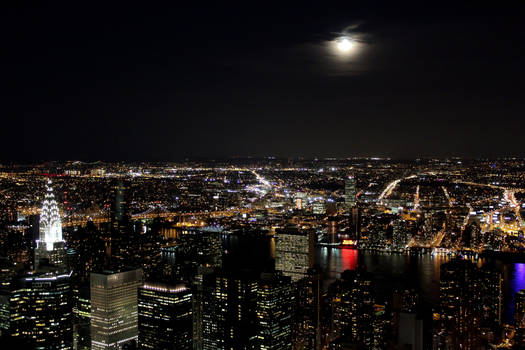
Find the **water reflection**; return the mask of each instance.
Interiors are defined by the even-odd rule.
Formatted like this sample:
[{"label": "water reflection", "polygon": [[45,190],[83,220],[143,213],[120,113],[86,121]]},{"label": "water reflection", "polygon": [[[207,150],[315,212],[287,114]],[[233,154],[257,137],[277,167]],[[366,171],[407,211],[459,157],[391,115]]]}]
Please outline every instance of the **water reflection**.
[{"label": "water reflection", "polygon": [[165,239],[172,240],[178,238],[181,230],[177,228],[171,227],[160,228],[160,233]]},{"label": "water reflection", "polygon": [[509,264],[505,266],[504,274],[504,278],[508,279],[508,283],[504,283],[504,302],[506,307],[504,310],[504,320],[512,320],[514,311],[514,297],[515,293],[525,288],[525,263],[515,263],[513,264]]},{"label": "water reflection", "polygon": [[[450,257],[439,255],[433,256],[429,254],[421,255],[407,255],[362,251],[324,247],[316,247],[315,262],[320,265],[324,272],[324,285],[325,289],[332,281],[339,277],[340,273],[347,269],[354,269],[358,266],[366,266],[367,270],[373,273],[376,292],[379,301],[388,300],[395,288],[411,288],[416,290],[420,295],[424,304],[428,307],[438,307],[439,297],[440,265],[450,260]],[[505,322],[512,322],[513,316],[513,297],[516,292],[525,288],[525,264],[517,263],[498,263],[498,267],[502,270],[504,279],[503,292],[504,307],[503,318]],[[472,261],[477,263],[479,267],[485,261]]]}]

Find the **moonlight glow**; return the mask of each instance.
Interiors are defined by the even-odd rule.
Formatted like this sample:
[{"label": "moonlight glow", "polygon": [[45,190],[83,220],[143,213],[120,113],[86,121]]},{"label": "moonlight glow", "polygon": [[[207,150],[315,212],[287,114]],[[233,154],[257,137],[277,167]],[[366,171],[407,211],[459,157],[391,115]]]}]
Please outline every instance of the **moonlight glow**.
[{"label": "moonlight glow", "polygon": [[341,37],[343,38],[339,38],[337,42],[337,48],[342,52],[347,52],[351,50],[353,46],[353,43],[349,38],[345,37]]}]

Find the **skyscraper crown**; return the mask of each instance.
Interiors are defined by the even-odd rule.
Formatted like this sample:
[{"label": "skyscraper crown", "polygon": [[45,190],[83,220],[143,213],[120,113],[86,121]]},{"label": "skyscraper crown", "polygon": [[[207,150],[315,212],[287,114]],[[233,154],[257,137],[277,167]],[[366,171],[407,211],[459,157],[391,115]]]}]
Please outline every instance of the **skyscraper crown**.
[{"label": "skyscraper crown", "polygon": [[46,242],[47,250],[53,250],[53,244],[56,242],[62,241],[62,228],[60,216],[57,204],[54,195],[51,180],[48,180],[46,187],[46,192],[41,212],[40,221],[40,241]]}]

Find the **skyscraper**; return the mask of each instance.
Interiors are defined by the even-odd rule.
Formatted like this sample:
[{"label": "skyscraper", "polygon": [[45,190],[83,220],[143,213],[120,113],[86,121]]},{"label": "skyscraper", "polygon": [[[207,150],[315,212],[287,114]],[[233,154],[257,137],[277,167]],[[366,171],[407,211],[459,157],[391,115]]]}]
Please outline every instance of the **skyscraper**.
[{"label": "skyscraper", "polygon": [[345,181],[345,191],[344,195],[345,205],[346,208],[351,208],[355,206],[356,204],[356,189],[355,178],[352,176],[348,176]]},{"label": "skyscraper", "polygon": [[320,267],[318,265],[308,269],[305,277],[299,280],[295,284],[295,289],[296,297],[293,334],[294,348],[298,350],[320,350],[323,343],[324,337],[321,327],[322,284]]},{"label": "skyscraper", "polygon": [[516,326],[517,327],[521,328],[525,328],[525,289],[522,289],[514,295],[514,322]]},{"label": "skyscraper", "polygon": [[331,244],[339,244],[338,237],[338,221],[336,216],[329,216],[327,222],[327,242]]},{"label": "skyscraper", "polygon": [[109,217],[111,224],[110,231],[106,233],[104,238],[105,242],[106,256],[106,266],[111,266],[111,269],[118,270],[127,266],[135,266],[133,259],[137,241],[134,236],[131,226],[129,211],[129,205],[127,197],[128,187],[128,182],[119,179],[112,182],[112,187],[110,193],[109,203],[110,207]]},{"label": "skyscraper", "polygon": [[208,350],[215,349],[245,349],[292,350],[293,321],[293,309],[295,305],[294,285],[291,281],[290,277],[284,276],[280,272],[259,274],[254,271],[225,271],[220,269],[203,275],[202,291],[202,345],[193,348]]},{"label": "skyscraper", "polygon": [[480,335],[478,330],[479,324],[479,317],[477,310],[479,303],[479,293],[481,292],[477,275],[476,267],[469,261],[457,258],[449,262],[441,265],[440,282],[440,308],[439,321],[434,334],[434,347],[440,349],[450,348],[459,349],[477,349],[480,343]]},{"label": "skyscraper", "polygon": [[361,235],[361,214],[360,210],[358,206],[356,206],[352,208],[351,213],[351,229],[350,227],[351,238],[355,240],[359,240]]},{"label": "skyscraper", "polygon": [[525,345],[525,289],[522,289],[514,295],[514,322],[516,330],[514,339],[515,349],[522,349]]},{"label": "skyscraper", "polygon": [[203,276],[203,292],[202,329],[202,348],[206,350],[227,349],[248,349],[255,345],[257,333],[257,326],[256,309],[257,301],[258,277],[249,272],[240,272],[230,273],[220,270]]},{"label": "skyscraper", "polygon": [[129,207],[127,197],[128,186],[124,181],[120,180],[113,184],[111,193],[112,197],[110,214],[111,216],[111,223],[114,231],[119,232],[123,229],[125,229],[129,218]]},{"label": "skyscraper", "polygon": [[138,309],[137,293],[138,289],[142,284],[142,269],[134,269],[120,272],[106,271],[102,273],[92,273],[90,279],[91,311],[91,341],[93,350],[104,349],[121,349],[124,344],[135,342],[138,337]]},{"label": "skyscraper", "polygon": [[292,349],[292,316],[294,301],[293,289],[290,278],[279,274],[263,274],[260,281],[258,283],[256,312],[257,316],[257,348],[268,350],[288,350]]},{"label": "skyscraper", "polygon": [[479,297],[479,314],[482,338],[486,341],[492,343],[499,334],[499,328],[502,322],[503,296],[503,280],[501,272],[495,268],[492,264],[486,264],[478,270],[478,274],[480,290],[478,293]]},{"label": "skyscraper", "polygon": [[71,285],[71,271],[67,271],[65,256],[65,243],[62,237],[62,224],[56,200],[55,200],[50,179],[46,186],[46,192],[41,211],[39,236],[36,241],[35,258],[35,270],[19,277],[14,279],[4,290],[3,304],[9,302],[9,316],[4,312],[4,319],[9,318],[9,334],[13,337],[21,339],[32,345],[37,349],[71,349],[73,340],[72,300]]},{"label": "skyscraper", "polygon": [[91,310],[90,291],[89,286],[82,287],[80,288],[73,286],[72,290],[73,296],[73,339],[74,349],[81,350],[87,350],[91,349]]},{"label": "skyscraper", "polygon": [[397,251],[404,251],[407,247],[408,244],[411,237],[409,225],[409,222],[401,219],[397,219],[393,221],[392,245],[392,250]]},{"label": "skyscraper", "polygon": [[317,200],[312,203],[312,213],[315,215],[325,215],[326,213],[326,204],[325,200]]},{"label": "skyscraper", "polygon": [[160,283],[146,283],[138,289],[138,343],[140,349],[164,349],[181,350],[193,348],[192,337],[192,291],[184,284],[174,286]]},{"label": "skyscraper", "polygon": [[394,293],[393,304],[394,325],[397,330],[397,339],[398,345],[408,347],[414,350],[423,350],[423,321],[417,313],[418,309],[418,294],[413,290],[408,290],[399,290]]},{"label": "skyscraper", "polygon": [[350,333],[351,335],[352,309],[352,294],[354,279],[354,271],[346,270],[341,274],[341,278],[334,281],[329,288],[329,302],[331,310],[331,326],[330,339],[331,343],[340,338],[346,335],[347,340],[351,340]]},{"label": "skyscraper", "polygon": [[57,203],[54,196],[51,180],[48,180],[45,196],[41,211],[39,229],[39,238],[36,242],[35,255],[35,269],[39,269],[41,265],[54,266],[56,271],[64,272],[66,269],[66,259],[65,242],[62,236],[62,225]]},{"label": "skyscraper", "polygon": [[338,344],[346,342],[350,342],[366,348],[371,348],[374,340],[374,321],[381,321],[375,319],[374,306],[374,300],[371,276],[363,270],[347,270],[342,273],[341,279],[334,282],[331,287],[330,298],[330,302],[332,310],[332,330],[331,334],[332,342]]},{"label": "skyscraper", "polygon": [[196,275],[192,285],[192,291],[193,295],[192,302],[193,344],[193,350],[201,350],[203,347],[203,317],[204,301],[203,276],[210,273],[214,273],[214,269],[202,266],[200,266],[197,271],[197,275]]},{"label": "skyscraper", "polygon": [[37,273],[33,275],[29,274],[17,279],[14,283],[10,298],[11,311],[10,322],[10,332],[12,337],[19,337],[34,345],[35,349],[72,349],[73,335],[72,329],[73,325],[72,314],[70,280],[71,274]]},{"label": "skyscraper", "polygon": [[313,266],[314,235],[312,231],[306,231],[295,228],[285,228],[277,230],[275,237],[276,238],[275,249],[275,266],[276,270],[282,271],[284,276],[290,276],[294,282],[306,276],[308,269]]}]

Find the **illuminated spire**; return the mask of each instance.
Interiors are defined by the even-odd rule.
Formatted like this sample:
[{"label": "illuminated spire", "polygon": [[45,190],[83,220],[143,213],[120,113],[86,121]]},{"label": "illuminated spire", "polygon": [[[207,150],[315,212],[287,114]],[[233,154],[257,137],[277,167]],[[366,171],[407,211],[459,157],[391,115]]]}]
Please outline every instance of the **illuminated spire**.
[{"label": "illuminated spire", "polygon": [[62,236],[62,228],[60,216],[56,200],[55,199],[51,185],[51,180],[48,180],[46,187],[46,192],[41,212],[40,221],[40,241],[46,243],[46,249],[49,251],[53,250],[53,246],[55,242],[63,241]]}]

